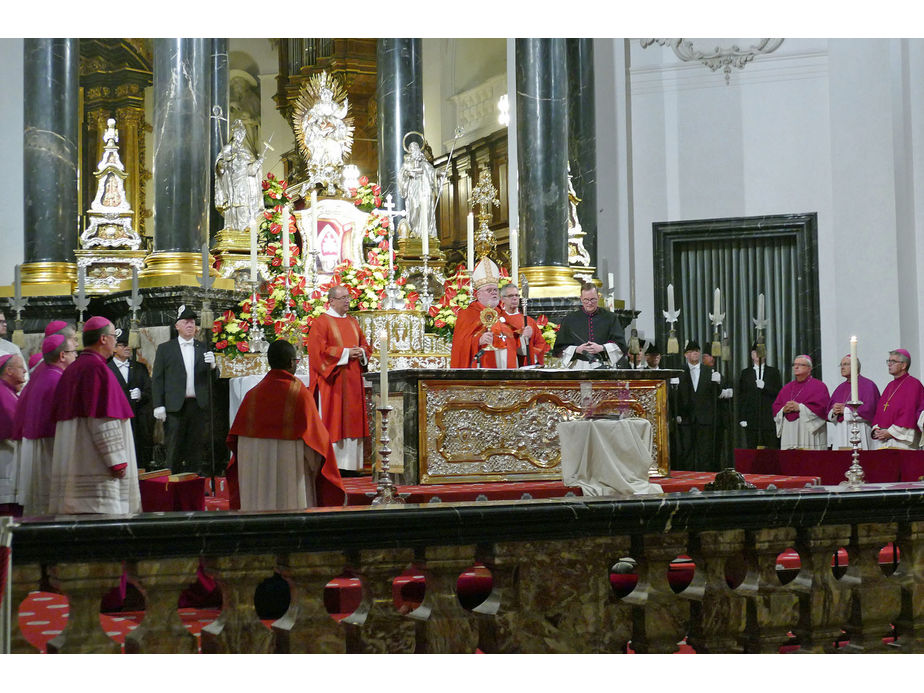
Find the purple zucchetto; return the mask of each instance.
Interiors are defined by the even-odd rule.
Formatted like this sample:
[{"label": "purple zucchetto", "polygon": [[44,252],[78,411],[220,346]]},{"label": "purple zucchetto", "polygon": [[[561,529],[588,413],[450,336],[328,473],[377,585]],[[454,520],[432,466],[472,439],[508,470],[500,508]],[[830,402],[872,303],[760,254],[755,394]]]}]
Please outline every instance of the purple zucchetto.
[{"label": "purple zucchetto", "polygon": [[908,359],[910,364],[911,359],[910,352],[901,348],[892,350],[892,353],[901,355]]},{"label": "purple zucchetto", "polygon": [[1,356],[0,357],[0,370],[2,370],[5,365],[10,358],[12,358],[13,354],[5,354]]},{"label": "purple zucchetto", "polygon": [[60,345],[66,341],[66,337],[59,334],[52,334],[43,340],[41,348],[42,356],[49,353],[60,347]]},{"label": "purple zucchetto", "polygon": [[85,322],[83,329],[84,334],[89,331],[98,330],[106,326],[113,324],[109,320],[101,316],[94,316]]},{"label": "purple zucchetto", "polygon": [[65,328],[68,327],[68,323],[62,320],[54,320],[47,325],[44,331],[45,338],[58,333]]},{"label": "purple zucchetto", "polygon": [[28,367],[31,373],[32,370],[42,359],[43,354],[38,352],[32,354],[29,358]]}]

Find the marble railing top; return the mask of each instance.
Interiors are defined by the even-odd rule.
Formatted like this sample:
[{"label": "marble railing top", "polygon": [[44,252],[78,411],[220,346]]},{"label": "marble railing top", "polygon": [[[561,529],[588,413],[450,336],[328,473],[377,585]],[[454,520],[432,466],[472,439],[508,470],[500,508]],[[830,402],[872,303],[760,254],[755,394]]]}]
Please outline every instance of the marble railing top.
[{"label": "marble railing top", "polygon": [[683,371],[667,369],[605,369],[583,370],[555,369],[460,369],[398,369],[389,371],[389,379],[394,382],[404,381],[413,382],[420,380],[515,380],[532,381],[555,380],[664,380],[680,376]]},{"label": "marble railing top", "polygon": [[588,498],[327,508],[295,513],[186,512],[140,514],[135,516],[64,516],[23,520],[13,526],[13,559],[15,564],[154,559],[180,556],[291,553],[476,544],[695,531],[788,527],[805,528],[826,525],[924,521],[924,483],[874,484],[852,492],[834,487],[815,487],[796,490],[760,490],[673,494],[624,498]]}]

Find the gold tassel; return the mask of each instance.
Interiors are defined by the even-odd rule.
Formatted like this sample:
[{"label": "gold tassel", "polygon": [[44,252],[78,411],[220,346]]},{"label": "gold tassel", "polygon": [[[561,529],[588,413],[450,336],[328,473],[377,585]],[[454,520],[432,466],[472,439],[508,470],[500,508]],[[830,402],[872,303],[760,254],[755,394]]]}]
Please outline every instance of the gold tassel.
[{"label": "gold tassel", "polygon": [[722,347],[721,342],[717,341],[712,341],[711,348],[711,355],[717,358],[721,357],[722,353]]},{"label": "gold tassel", "polygon": [[19,347],[21,349],[25,347],[25,342],[24,333],[22,329],[15,329],[12,335],[12,343]]},{"label": "gold tassel", "polygon": [[675,335],[674,331],[672,330],[668,339],[666,354],[679,354],[679,344],[678,340]]},{"label": "gold tassel", "polygon": [[633,330],[630,338],[628,347],[630,354],[636,355],[640,353],[640,345],[636,330]]},{"label": "gold tassel", "polygon": [[136,329],[132,329],[129,334],[128,343],[129,348],[134,350],[140,348],[140,336]]},{"label": "gold tassel", "polygon": [[84,322],[78,322],[76,330],[76,337],[78,351],[84,348],[83,339],[83,330]]}]

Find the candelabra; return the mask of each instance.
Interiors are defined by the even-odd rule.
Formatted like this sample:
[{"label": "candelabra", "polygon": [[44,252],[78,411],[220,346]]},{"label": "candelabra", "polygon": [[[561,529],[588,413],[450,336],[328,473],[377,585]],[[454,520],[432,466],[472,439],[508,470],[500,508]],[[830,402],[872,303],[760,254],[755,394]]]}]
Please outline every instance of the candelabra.
[{"label": "candelabra", "polygon": [[859,453],[861,440],[859,423],[857,411],[862,402],[860,401],[849,401],[845,403],[845,413],[848,406],[853,412],[853,414],[850,426],[850,442],[853,448],[852,461],[850,466],[845,474],[846,480],[841,482],[841,485],[853,490],[861,488],[864,483],[865,479],[864,471],[859,463]]},{"label": "candelabra", "polygon": [[252,281],[251,286],[252,303],[251,304],[251,327],[249,335],[249,349],[251,353],[262,353],[267,349],[268,345],[264,338],[264,331],[259,325],[257,318],[257,302],[256,283]]},{"label": "candelabra", "polygon": [[372,505],[401,504],[406,502],[398,493],[397,488],[392,479],[389,468],[389,459],[391,452],[389,446],[390,440],[388,434],[388,418],[393,407],[387,405],[377,407],[381,417],[381,435],[380,442],[382,446],[379,451],[380,461],[380,468],[377,480],[377,491],[371,503]]},{"label": "candelabra", "polygon": [[429,289],[429,276],[433,271],[429,266],[429,254],[423,256],[422,281],[423,285],[423,289],[420,293],[420,302],[424,312],[428,312],[433,302],[434,298]]}]

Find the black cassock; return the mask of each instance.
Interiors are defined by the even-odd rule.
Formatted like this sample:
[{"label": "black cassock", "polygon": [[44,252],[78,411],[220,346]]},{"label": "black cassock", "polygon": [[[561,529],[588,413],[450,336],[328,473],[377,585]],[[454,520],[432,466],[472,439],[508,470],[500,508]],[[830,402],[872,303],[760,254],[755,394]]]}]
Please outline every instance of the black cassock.
[{"label": "black cassock", "polygon": [[[599,307],[595,312],[589,314],[582,309],[573,312],[566,315],[557,334],[555,344],[555,352],[559,357],[565,348],[572,346],[578,346],[589,341],[602,345],[613,343],[617,345],[623,354],[617,364],[609,364],[609,356],[605,349],[598,356],[606,364],[616,367],[628,367],[628,361],[626,355],[627,350],[624,338],[624,329],[615,314]],[[589,354],[575,354],[575,359],[590,361]]]}]

